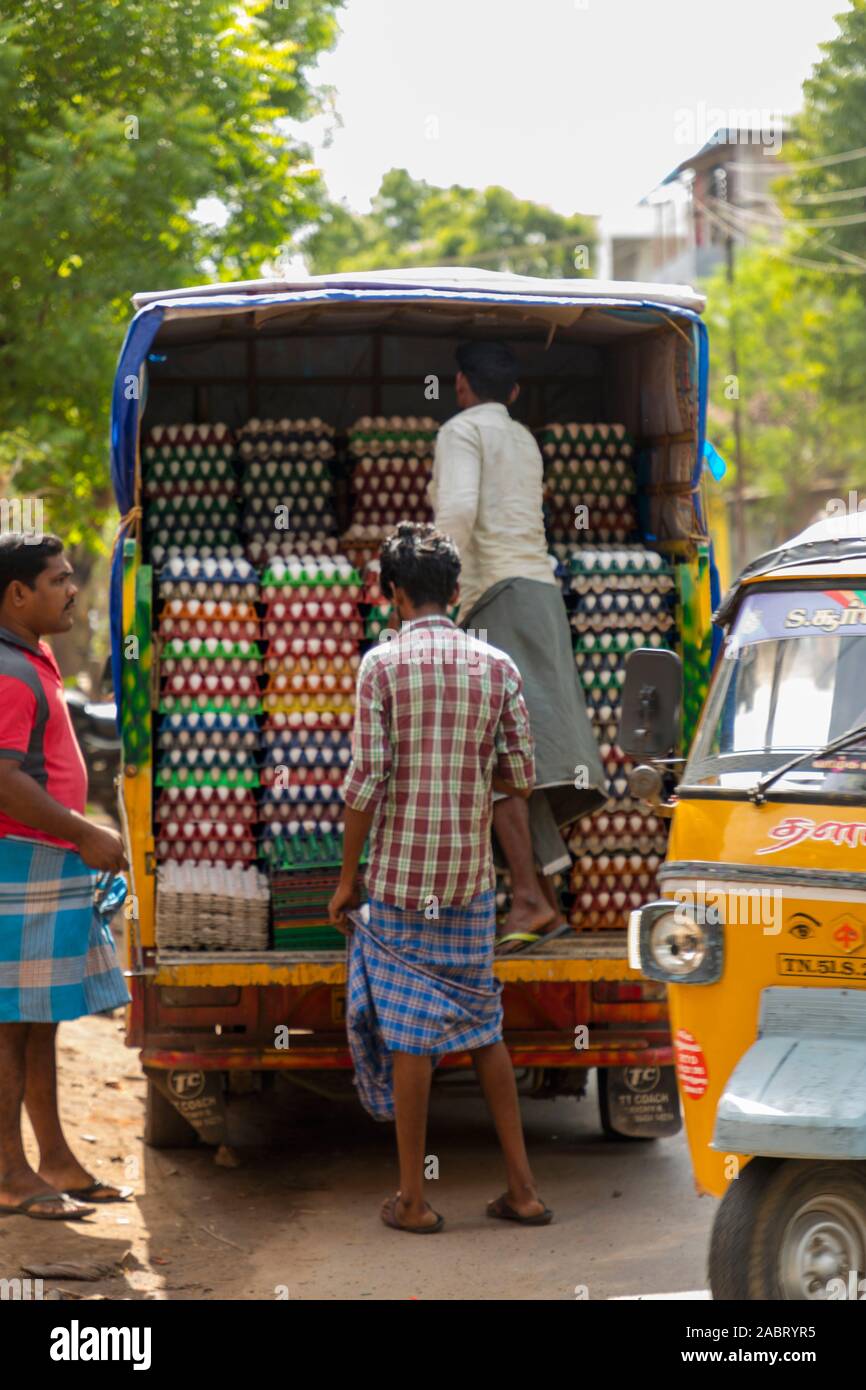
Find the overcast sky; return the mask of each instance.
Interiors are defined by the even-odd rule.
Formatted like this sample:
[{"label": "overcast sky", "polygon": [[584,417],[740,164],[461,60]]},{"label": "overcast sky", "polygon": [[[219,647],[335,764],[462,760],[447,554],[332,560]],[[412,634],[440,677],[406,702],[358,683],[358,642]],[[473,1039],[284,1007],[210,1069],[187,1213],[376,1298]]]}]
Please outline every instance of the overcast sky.
[{"label": "overcast sky", "polygon": [[636,230],[644,225],[634,204],[712,133],[713,112],[757,111],[768,122],[798,110],[802,83],[818,56],[818,45],[836,33],[833,15],[846,7],[842,0],[579,0],[348,0],[341,18],[343,34],[334,52],[320,59],[319,78],[337,88],[337,107],[343,123],[328,149],[316,138],[316,155],[333,195],[364,211],[386,170],[397,165],[435,184],[503,185],[519,196],[549,204],[561,212],[601,213],[606,232]]}]

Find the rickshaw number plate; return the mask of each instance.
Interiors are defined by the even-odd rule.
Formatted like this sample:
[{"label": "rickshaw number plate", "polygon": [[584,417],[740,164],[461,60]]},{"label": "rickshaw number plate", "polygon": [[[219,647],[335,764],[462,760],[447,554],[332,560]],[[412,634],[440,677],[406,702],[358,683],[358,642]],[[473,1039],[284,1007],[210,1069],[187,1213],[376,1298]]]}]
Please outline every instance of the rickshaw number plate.
[{"label": "rickshaw number plate", "polygon": [[778,954],[777,959],[777,971],[779,975],[804,979],[821,978],[843,980],[866,980],[866,957],[802,955],[798,954],[792,955]]}]

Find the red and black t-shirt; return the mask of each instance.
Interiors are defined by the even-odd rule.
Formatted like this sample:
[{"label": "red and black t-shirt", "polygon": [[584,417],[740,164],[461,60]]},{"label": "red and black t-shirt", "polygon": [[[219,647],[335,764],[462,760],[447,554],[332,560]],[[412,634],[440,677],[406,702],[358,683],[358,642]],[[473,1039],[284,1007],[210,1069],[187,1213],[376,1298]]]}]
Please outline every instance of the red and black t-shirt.
[{"label": "red and black t-shirt", "polygon": [[[65,808],[83,814],[86,806],[87,776],[84,760],[72,725],[65,698],[61,673],[51,649],[42,640],[35,649],[5,628],[0,627],[0,758],[11,758],[20,762],[22,771],[28,774]],[[73,849],[71,844],[25,824],[0,811],[0,838],[17,834]]]}]

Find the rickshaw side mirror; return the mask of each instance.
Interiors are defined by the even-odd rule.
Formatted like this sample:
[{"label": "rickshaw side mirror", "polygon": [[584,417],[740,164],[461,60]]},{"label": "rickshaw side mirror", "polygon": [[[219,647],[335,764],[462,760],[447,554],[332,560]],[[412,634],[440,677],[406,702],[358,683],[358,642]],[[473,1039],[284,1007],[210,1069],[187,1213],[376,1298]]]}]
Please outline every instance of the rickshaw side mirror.
[{"label": "rickshaw side mirror", "polygon": [[626,661],[618,740],[620,747],[630,756],[640,758],[666,758],[676,749],[680,739],[683,685],[682,663],[678,654],[669,650],[654,648],[641,648],[631,652]]}]

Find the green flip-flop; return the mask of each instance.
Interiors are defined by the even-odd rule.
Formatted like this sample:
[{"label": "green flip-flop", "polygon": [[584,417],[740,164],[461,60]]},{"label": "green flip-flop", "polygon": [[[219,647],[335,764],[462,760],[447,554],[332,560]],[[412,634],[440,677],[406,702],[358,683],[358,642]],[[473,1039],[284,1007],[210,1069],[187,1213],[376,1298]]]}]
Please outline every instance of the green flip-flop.
[{"label": "green flip-flop", "polygon": [[[546,933],[524,932],[513,932],[496,939],[494,949],[497,958],[506,959],[512,955],[521,954],[529,948],[542,943],[548,943],[574,930],[567,919],[552,931]],[[520,949],[500,954],[497,948],[509,942],[520,942],[525,944]]]}]

